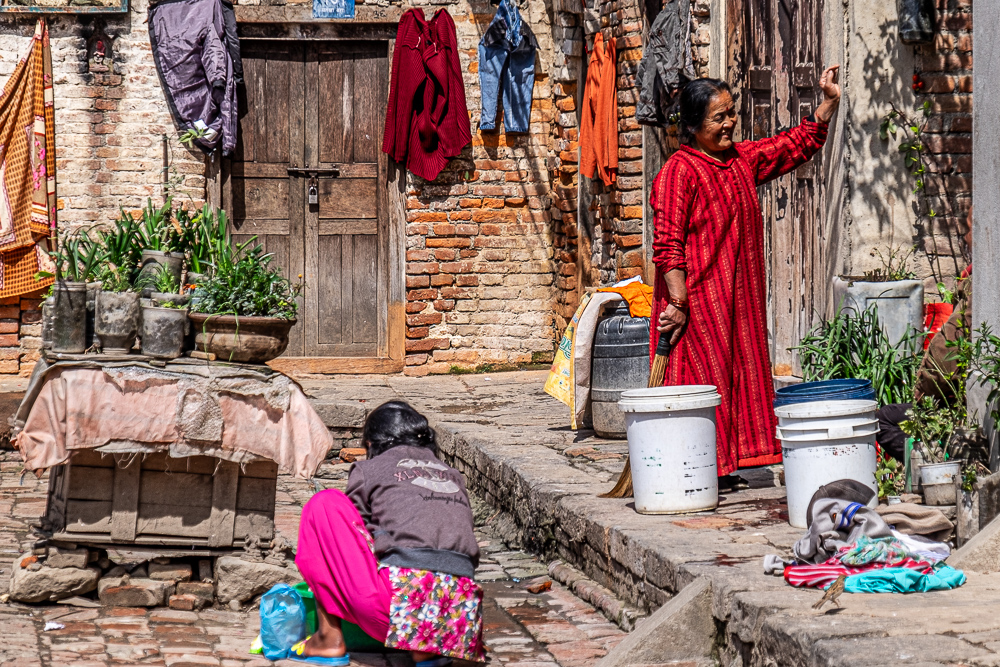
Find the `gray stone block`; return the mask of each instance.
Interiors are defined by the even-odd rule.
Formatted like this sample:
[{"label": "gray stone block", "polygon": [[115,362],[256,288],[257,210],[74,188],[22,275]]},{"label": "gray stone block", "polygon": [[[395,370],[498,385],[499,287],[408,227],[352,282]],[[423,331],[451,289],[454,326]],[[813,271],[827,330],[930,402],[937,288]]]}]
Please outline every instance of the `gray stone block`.
[{"label": "gray stone block", "polygon": [[152,607],[165,605],[174,588],[171,582],[150,579],[125,577],[115,578],[104,577],[98,584],[98,595],[101,603],[107,606],[126,607]]},{"label": "gray stone block", "polygon": [[45,565],[52,568],[84,568],[88,565],[89,553],[86,548],[69,549],[50,546],[48,549],[48,555],[45,561]]},{"label": "gray stone block", "polygon": [[216,559],[215,574],[217,596],[222,603],[228,603],[235,600],[243,604],[252,598],[265,592],[278,583],[293,584],[303,580],[296,567],[287,568],[261,562],[249,562],[236,557],[227,556]]},{"label": "gray stone block", "polygon": [[367,415],[367,409],[360,404],[325,400],[321,399],[313,399],[309,401],[327,428],[362,428]]},{"label": "gray stone block", "polygon": [[698,578],[649,617],[638,622],[634,631],[597,663],[597,667],[624,667],[632,665],[656,665],[679,661],[698,667],[715,664],[711,656],[716,629],[712,611],[712,583],[706,578]]},{"label": "gray stone block", "polygon": [[88,568],[67,567],[63,568],[44,567],[34,570],[20,567],[20,562],[31,554],[24,554],[15,561],[12,569],[9,592],[11,600],[34,603],[48,601],[54,601],[90,592],[96,588],[101,570],[92,567]]},{"label": "gray stone block", "polygon": [[163,564],[152,562],[148,566],[148,578],[155,580],[175,582],[184,581],[190,581],[192,574],[192,568],[190,564],[184,563],[172,563],[170,562]]},{"label": "gray stone block", "polygon": [[958,569],[971,571],[986,574],[993,572],[1000,572],[1000,516],[987,525],[947,559],[947,564]]}]

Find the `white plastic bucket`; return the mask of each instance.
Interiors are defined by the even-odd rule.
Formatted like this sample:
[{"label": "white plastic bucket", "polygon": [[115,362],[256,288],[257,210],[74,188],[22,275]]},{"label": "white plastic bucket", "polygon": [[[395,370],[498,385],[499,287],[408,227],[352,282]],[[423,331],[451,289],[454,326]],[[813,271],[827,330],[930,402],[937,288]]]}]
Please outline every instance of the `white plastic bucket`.
[{"label": "white plastic bucket", "polygon": [[875,439],[878,428],[874,401],[821,401],[791,405],[776,409],[779,422],[777,437],[781,439],[790,526],[798,528],[807,528],[807,507],[814,493],[822,486],[841,479],[853,479],[877,491],[874,477],[877,461]]},{"label": "white plastic bucket", "polygon": [[625,417],[636,512],[647,514],[671,514],[711,510],[718,506],[718,483],[716,453],[716,428],[715,413],[722,400],[713,385],[684,385],[624,391],[618,404]]}]

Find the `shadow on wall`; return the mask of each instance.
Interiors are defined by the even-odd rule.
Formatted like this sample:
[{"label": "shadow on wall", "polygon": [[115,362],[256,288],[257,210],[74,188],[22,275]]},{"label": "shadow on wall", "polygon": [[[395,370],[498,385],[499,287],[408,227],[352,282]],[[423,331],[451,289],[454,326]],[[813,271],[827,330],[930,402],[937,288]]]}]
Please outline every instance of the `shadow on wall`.
[{"label": "shadow on wall", "polygon": [[[875,267],[878,261],[867,256],[875,248],[885,251],[888,246],[916,246],[916,271],[921,276],[931,274],[936,282],[957,274],[962,253],[956,235],[943,220],[953,213],[948,209],[950,193],[944,192],[940,197],[929,197],[923,192],[914,193],[915,178],[905,167],[898,148],[902,133],[887,141],[879,138],[879,127],[883,117],[894,107],[922,121],[922,112],[918,107],[925,98],[915,99],[911,86],[911,76],[914,71],[914,47],[900,43],[895,16],[867,27],[860,23],[852,33],[860,44],[852,49],[859,66],[851,65],[844,100],[850,113],[847,130],[851,147],[847,180],[856,251],[850,262],[850,273],[857,274]],[[941,256],[939,247],[946,244],[957,257]],[[932,208],[941,217],[936,220],[927,215]],[[926,155],[928,162],[936,158],[932,155]]]}]

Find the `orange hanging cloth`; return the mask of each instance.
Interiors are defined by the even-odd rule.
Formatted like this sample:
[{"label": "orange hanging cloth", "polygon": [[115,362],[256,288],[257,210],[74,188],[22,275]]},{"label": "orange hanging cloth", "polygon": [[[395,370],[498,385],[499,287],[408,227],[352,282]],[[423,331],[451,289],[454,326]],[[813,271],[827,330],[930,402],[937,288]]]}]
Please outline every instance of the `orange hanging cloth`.
[{"label": "orange hanging cloth", "polygon": [[616,182],[618,159],[618,143],[616,47],[614,37],[606,42],[601,33],[596,33],[590,60],[583,102],[580,138],[580,171],[589,178],[594,178],[594,172],[607,187]]},{"label": "orange hanging cloth", "polygon": [[39,18],[28,54],[20,61],[4,86],[0,101],[0,299],[36,291],[52,283],[52,278],[35,281],[34,275],[40,270],[54,272],[54,266],[48,254],[48,238],[54,233],[56,217],[53,87],[49,33],[45,20]]}]

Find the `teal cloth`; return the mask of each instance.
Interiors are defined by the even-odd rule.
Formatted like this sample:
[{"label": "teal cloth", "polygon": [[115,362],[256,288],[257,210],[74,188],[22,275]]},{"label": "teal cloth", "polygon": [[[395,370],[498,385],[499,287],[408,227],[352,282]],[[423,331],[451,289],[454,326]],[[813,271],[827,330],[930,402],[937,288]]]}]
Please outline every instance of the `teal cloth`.
[{"label": "teal cloth", "polygon": [[924,592],[953,589],[965,583],[966,577],[963,572],[943,564],[930,574],[924,574],[917,570],[906,568],[885,568],[849,576],[845,580],[845,591],[851,593],[903,593]]}]

